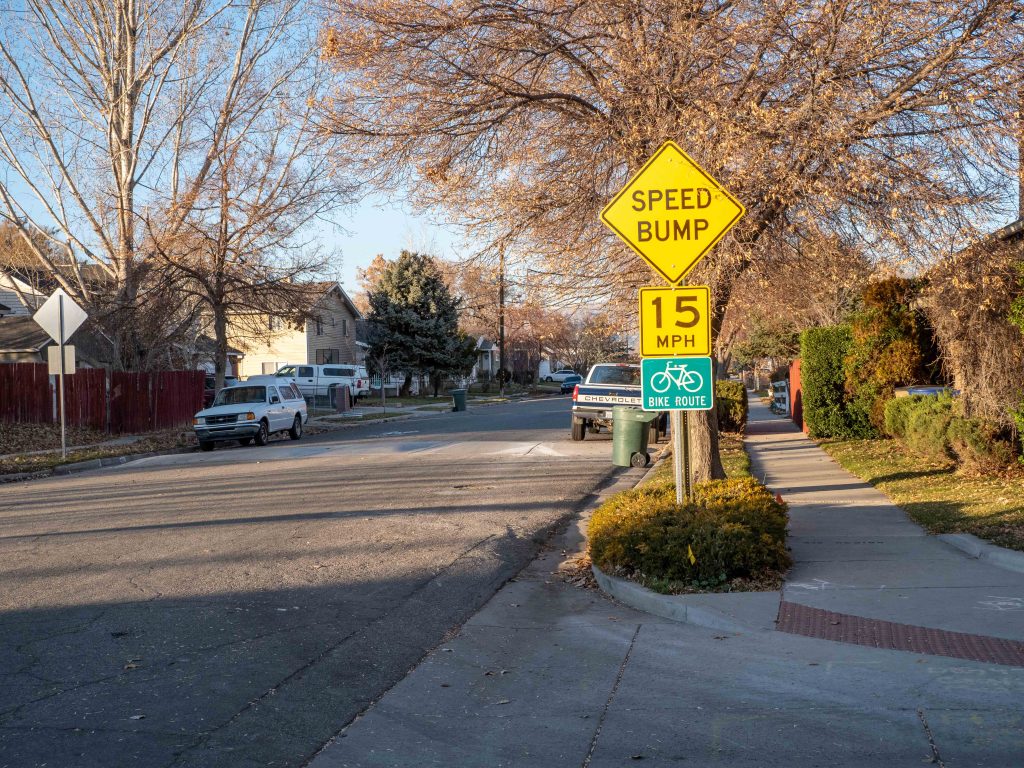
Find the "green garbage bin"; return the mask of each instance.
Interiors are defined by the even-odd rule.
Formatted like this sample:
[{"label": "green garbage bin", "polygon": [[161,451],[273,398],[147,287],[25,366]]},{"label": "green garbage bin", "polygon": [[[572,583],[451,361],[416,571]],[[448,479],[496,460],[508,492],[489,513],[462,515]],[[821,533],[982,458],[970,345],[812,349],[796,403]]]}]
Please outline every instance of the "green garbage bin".
[{"label": "green garbage bin", "polygon": [[628,406],[615,406],[613,410],[612,451],[612,461],[614,465],[642,467],[650,463],[650,458],[647,451],[651,422],[660,415],[656,412],[648,412]]},{"label": "green garbage bin", "polygon": [[467,389],[455,389],[450,391],[453,398],[454,405],[453,410],[457,412],[466,411],[466,407]]}]

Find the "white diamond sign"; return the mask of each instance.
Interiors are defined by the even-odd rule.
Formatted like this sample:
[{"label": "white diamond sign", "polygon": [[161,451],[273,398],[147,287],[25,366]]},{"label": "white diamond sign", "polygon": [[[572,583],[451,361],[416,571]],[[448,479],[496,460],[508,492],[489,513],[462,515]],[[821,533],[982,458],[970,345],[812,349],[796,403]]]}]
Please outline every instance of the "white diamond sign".
[{"label": "white diamond sign", "polygon": [[[71,297],[62,289],[58,288],[42,305],[33,316],[34,321],[39,325],[58,343],[66,342],[88,317],[87,313],[73,301]],[[60,326],[63,320],[63,340]]]}]

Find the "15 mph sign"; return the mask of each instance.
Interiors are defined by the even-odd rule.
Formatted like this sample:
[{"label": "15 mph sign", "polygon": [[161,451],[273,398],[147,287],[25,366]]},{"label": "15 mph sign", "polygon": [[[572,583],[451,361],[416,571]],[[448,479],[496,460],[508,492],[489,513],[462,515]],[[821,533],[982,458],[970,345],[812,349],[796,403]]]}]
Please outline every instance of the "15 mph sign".
[{"label": "15 mph sign", "polygon": [[601,213],[601,220],[670,283],[678,283],[745,213],[744,207],[672,141],[667,141],[622,189]]},{"label": "15 mph sign", "polygon": [[683,287],[645,287],[639,289],[640,351],[642,357],[710,356],[711,352],[710,288],[706,286],[687,286]]}]

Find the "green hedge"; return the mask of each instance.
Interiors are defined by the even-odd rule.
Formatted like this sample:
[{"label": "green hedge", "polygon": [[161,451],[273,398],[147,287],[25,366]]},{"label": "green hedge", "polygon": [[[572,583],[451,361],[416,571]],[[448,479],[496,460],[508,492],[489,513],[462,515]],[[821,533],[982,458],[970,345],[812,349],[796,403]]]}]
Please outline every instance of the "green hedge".
[{"label": "green hedge", "polygon": [[996,426],[980,419],[958,417],[954,416],[951,420],[947,432],[948,444],[962,470],[969,474],[988,474],[1000,472],[1015,463],[1018,454],[1012,442],[1004,437]]},{"label": "green hedge", "polygon": [[804,419],[811,437],[824,438],[859,438],[876,436],[867,413],[855,403],[849,402],[846,394],[844,362],[852,342],[851,328],[845,325],[806,329],[801,335],[801,394]]},{"label": "green hedge", "polygon": [[889,436],[902,440],[906,437],[907,424],[911,414],[925,396],[919,395],[904,397],[894,397],[887,402],[884,409],[884,419],[885,431]]},{"label": "green hedge", "polygon": [[948,395],[941,395],[936,397],[924,397],[913,407],[908,412],[904,441],[909,449],[917,455],[936,461],[948,460],[953,457],[947,435],[948,427],[953,416],[952,397]]},{"label": "green hedge", "polygon": [[904,443],[914,454],[935,461],[955,460],[962,470],[969,474],[986,474],[1000,471],[1013,464],[1016,458],[1015,445],[994,425],[980,419],[963,417],[957,414],[957,404],[950,394],[936,396],[917,396],[892,398],[885,406],[885,424],[887,432]]},{"label": "green hedge", "polygon": [[697,484],[693,504],[676,506],[673,486],[666,484],[647,489],[643,487],[615,495],[595,511],[589,525],[589,546],[593,563],[606,572],[628,576],[665,592],[671,583],[703,588],[715,587],[737,578],[763,579],[785,571],[792,563],[785,545],[787,517],[786,505],[776,500],[765,487],[752,478],[730,479]]},{"label": "green hedge", "polygon": [[715,385],[715,392],[717,416],[720,430],[730,432],[741,432],[745,431],[748,413],[748,399],[746,389],[741,382],[731,381],[717,381]]}]

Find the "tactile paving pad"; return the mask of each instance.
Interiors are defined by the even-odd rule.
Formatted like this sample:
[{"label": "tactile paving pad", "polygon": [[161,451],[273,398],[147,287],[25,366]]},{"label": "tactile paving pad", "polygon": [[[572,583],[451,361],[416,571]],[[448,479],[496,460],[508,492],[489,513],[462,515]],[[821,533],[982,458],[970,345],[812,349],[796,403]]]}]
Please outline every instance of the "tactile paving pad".
[{"label": "tactile paving pad", "polygon": [[892,622],[833,612],[782,600],[776,625],[779,631],[815,638],[878,648],[957,658],[1013,666],[1024,666],[1024,643],[1008,639],[962,633]]}]

